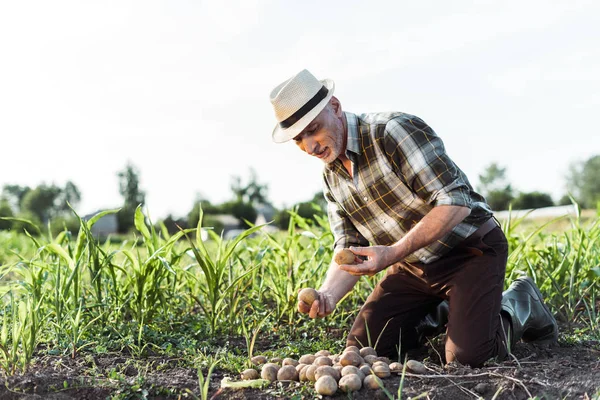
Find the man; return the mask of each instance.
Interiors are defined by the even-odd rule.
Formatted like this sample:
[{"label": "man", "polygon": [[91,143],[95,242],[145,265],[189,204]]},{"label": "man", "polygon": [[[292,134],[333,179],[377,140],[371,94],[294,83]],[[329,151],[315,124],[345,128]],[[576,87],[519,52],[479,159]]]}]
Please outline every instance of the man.
[{"label": "man", "polygon": [[427,324],[434,328],[447,320],[445,352],[446,361],[478,366],[493,356],[504,358],[507,354],[507,336],[512,343],[520,339],[552,342],[557,340],[557,322],[544,304],[540,292],[530,278],[519,279],[502,295],[508,248],[506,239],[484,198],[474,191],[465,175],[447,155],[441,140],[427,124],[417,117],[403,113],[354,114],[342,111],[341,102],[333,96],[334,82],[327,79],[320,82],[306,69],[274,88],[270,97],[278,123],[271,136],[276,144],[293,140],[300,149],[324,162],[323,181],[330,225],[335,238],[334,252],[349,248],[355,255],[355,265],[338,265],[332,262],[319,292],[319,299],[310,304],[299,302],[298,309],[312,318],[323,317],[331,313],[340,299],[351,289],[362,275],[372,275],[387,268],[386,274],[363,305],[348,335],[347,344],[362,347],[379,339],[377,351],[381,355],[394,356],[419,344],[419,335],[426,332]]}]

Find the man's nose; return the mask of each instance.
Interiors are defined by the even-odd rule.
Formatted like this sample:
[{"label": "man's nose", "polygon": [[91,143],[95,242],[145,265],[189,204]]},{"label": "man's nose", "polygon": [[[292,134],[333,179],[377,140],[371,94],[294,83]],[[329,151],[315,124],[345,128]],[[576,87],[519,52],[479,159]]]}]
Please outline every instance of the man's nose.
[{"label": "man's nose", "polygon": [[316,140],[315,142],[312,138],[308,137],[309,138],[304,138],[303,143],[305,150],[309,155],[313,155],[315,152],[317,145]]}]

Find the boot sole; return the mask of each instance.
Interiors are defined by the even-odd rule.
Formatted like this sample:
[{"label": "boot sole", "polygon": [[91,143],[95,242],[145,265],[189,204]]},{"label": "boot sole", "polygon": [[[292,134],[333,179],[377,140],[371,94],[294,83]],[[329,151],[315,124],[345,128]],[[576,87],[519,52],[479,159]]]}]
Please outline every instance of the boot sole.
[{"label": "boot sole", "polygon": [[556,321],[553,315],[549,309],[543,301],[543,297],[541,293],[533,281],[530,277],[527,277],[521,281],[527,282],[536,294],[537,298],[546,313],[550,318],[553,323],[553,330],[545,335],[534,340],[528,340],[524,337],[521,339],[525,342],[533,343],[543,345],[549,345],[556,344],[558,340],[558,326]]}]

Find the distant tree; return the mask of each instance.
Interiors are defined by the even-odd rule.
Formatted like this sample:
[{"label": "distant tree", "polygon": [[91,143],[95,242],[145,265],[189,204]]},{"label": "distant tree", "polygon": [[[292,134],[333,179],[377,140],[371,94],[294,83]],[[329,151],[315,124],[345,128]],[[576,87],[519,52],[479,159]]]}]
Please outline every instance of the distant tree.
[{"label": "distant tree", "polygon": [[199,220],[199,216],[200,208],[201,206],[204,216],[203,225],[206,225],[207,217],[210,215],[214,216],[215,215],[226,213],[220,205],[214,205],[208,200],[198,198],[190,212],[188,213],[187,220],[188,226],[192,227],[196,227]]},{"label": "distant tree", "polygon": [[479,192],[484,196],[487,202],[493,210],[497,211],[507,209],[514,197],[512,186],[507,181],[505,176],[506,172],[506,168],[501,167],[495,162],[489,165],[479,177],[480,184],[478,188]]},{"label": "distant tree", "polygon": [[[2,217],[6,217],[10,218],[14,217],[14,214],[7,199],[3,198],[0,198],[0,218]],[[13,222],[9,220],[4,220],[0,219],[0,230],[8,230],[12,228]]]},{"label": "distant tree", "polygon": [[512,205],[512,209],[532,209],[536,208],[549,207],[554,205],[554,202],[549,194],[535,191],[533,192],[529,192],[521,193],[513,200]]},{"label": "distant tree", "polygon": [[[174,234],[180,231],[180,229],[186,229],[189,227],[187,218],[174,218],[170,213],[162,222],[170,235]],[[156,228],[159,233],[160,231],[160,226],[161,225],[157,224]]]},{"label": "distant tree", "polygon": [[59,201],[60,199],[59,209],[64,211],[70,214],[71,211],[68,205],[69,203],[74,209],[78,205],[81,199],[81,193],[79,189],[73,182],[67,181],[63,189]]},{"label": "distant tree", "polygon": [[227,202],[222,205],[224,211],[232,215],[238,219],[240,228],[247,228],[246,220],[253,224],[256,219],[258,214],[252,203],[241,200],[233,200],[235,201]]},{"label": "distant tree", "polygon": [[145,192],[140,189],[140,172],[134,165],[128,162],[125,168],[117,174],[119,181],[119,191],[124,199],[124,203],[122,209],[119,211],[118,216],[119,232],[124,233],[128,232],[133,227],[135,211],[138,205],[145,205]]},{"label": "distant tree", "polygon": [[242,179],[238,176],[232,177],[232,182],[230,186],[235,198],[238,202],[249,203],[253,205],[260,204],[266,204],[267,202],[268,185],[259,183],[255,169],[250,168],[250,177],[247,184],[242,184]]},{"label": "distant tree", "polygon": [[31,189],[31,188],[27,186],[13,185],[4,185],[2,191],[2,195],[8,202],[14,212],[19,212],[20,210],[22,201],[25,196]]},{"label": "distant tree", "polygon": [[[327,203],[322,192],[317,192],[310,201],[302,202],[296,204],[291,208],[289,210],[295,210],[299,216],[309,221],[309,222],[316,221],[315,215],[326,215],[327,211]],[[275,215],[274,220],[274,225],[281,229],[287,229],[291,218],[291,216],[287,209],[283,209],[278,211]]]},{"label": "distant tree", "polygon": [[21,203],[21,212],[29,212],[36,216],[43,224],[47,223],[49,219],[58,215],[61,208],[59,200],[63,190],[59,187],[53,184],[49,186],[45,184],[41,184],[34,189],[27,192],[24,196]]},{"label": "distant tree", "polygon": [[567,194],[566,194],[562,196],[557,203],[557,205],[562,206],[567,205],[571,205],[572,203],[571,197]]},{"label": "distant tree", "polygon": [[599,201],[600,203],[600,155],[596,155],[585,161],[571,164],[567,177],[567,186],[570,192],[574,194],[574,197],[583,208],[596,208]]}]

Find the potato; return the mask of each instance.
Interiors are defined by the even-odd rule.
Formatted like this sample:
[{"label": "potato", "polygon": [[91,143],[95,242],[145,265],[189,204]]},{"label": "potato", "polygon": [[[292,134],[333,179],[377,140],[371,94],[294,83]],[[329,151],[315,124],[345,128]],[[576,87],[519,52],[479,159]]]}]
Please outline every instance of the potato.
[{"label": "potato", "polygon": [[311,288],[305,288],[300,291],[298,295],[298,299],[303,302],[310,306],[314,301],[319,299],[319,295],[317,291],[315,289]]},{"label": "potato", "polygon": [[371,374],[371,366],[368,364],[362,364],[359,368],[360,371],[366,376]]},{"label": "potato", "polygon": [[260,356],[255,356],[251,358],[251,363],[254,365],[261,365],[267,363],[267,359],[265,356],[259,355]]},{"label": "potato", "polygon": [[330,375],[326,375],[320,377],[315,384],[315,388],[318,393],[325,396],[330,396],[335,394],[337,390],[338,386],[336,381]]},{"label": "potato", "polygon": [[279,366],[281,365],[282,361],[283,360],[279,357],[272,357],[269,361],[270,363],[277,364]]},{"label": "potato", "polygon": [[363,385],[363,386],[369,389],[374,390],[378,389],[383,386],[381,379],[376,376],[371,374],[372,375],[368,375],[364,378]]},{"label": "potato", "polygon": [[308,381],[309,380],[311,382],[315,382],[316,380],[315,373],[318,367],[319,366],[313,365],[309,365],[306,370],[305,374]]},{"label": "potato", "polygon": [[360,370],[355,366],[349,365],[343,367],[341,373],[342,377],[351,374],[356,374],[360,372]]},{"label": "potato", "polygon": [[332,376],[335,380],[337,382],[340,378],[340,372],[339,372],[334,368],[330,366],[320,366],[316,369],[315,374],[315,379],[318,380],[321,376],[328,375]]},{"label": "potato", "polygon": [[397,362],[394,362],[390,364],[389,367],[392,373],[393,372],[401,372],[403,368],[403,366],[401,363]]},{"label": "potato", "polygon": [[360,351],[357,346],[347,346],[343,352],[344,353],[351,351],[356,353],[360,355]]},{"label": "potato", "polygon": [[348,375],[344,376],[340,379],[339,384],[339,388],[345,393],[357,391],[361,389],[362,385],[362,381],[359,375],[353,374]]},{"label": "potato", "polygon": [[[309,380],[306,373],[308,369],[311,366],[307,365],[305,365],[298,371],[299,373],[299,381],[302,382],[309,381]],[[304,364],[299,364],[302,365]],[[314,378],[314,373],[313,376]]]},{"label": "potato", "polygon": [[277,379],[278,369],[276,365],[267,363],[269,364],[264,365],[261,371],[261,377],[271,382],[276,381]]},{"label": "potato", "polygon": [[296,369],[293,365],[286,365],[279,369],[279,370],[277,374],[277,380],[280,381],[298,381],[299,379],[299,375]]},{"label": "potato", "polygon": [[419,374],[425,374],[427,371],[426,367],[420,362],[415,360],[408,360],[406,364],[407,369],[414,373]]},{"label": "potato", "polygon": [[364,361],[362,357],[357,353],[352,351],[348,351],[343,354],[340,359],[340,364],[344,366],[350,365],[357,366],[361,365]]},{"label": "potato", "polygon": [[325,356],[319,356],[314,360],[313,365],[321,366],[325,365],[329,366],[333,365],[333,362],[329,357]]},{"label": "potato", "polygon": [[300,372],[302,368],[303,368],[308,365],[307,364],[299,363],[295,367],[298,372]]},{"label": "potato", "polygon": [[300,363],[299,362],[291,358],[284,358],[282,361],[282,366],[289,365],[296,366]]},{"label": "potato", "polygon": [[315,356],[331,356],[331,352],[327,350],[321,350],[317,352],[316,351]]},{"label": "potato", "polygon": [[387,357],[376,357],[377,361],[381,361],[387,364],[388,366],[391,362],[391,360]]},{"label": "potato", "polygon": [[370,355],[368,355],[364,357],[364,360],[366,363],[371,365],[378,361],[376,356]]},{"label": "potato", "polygon": [[307,354],[300,357],[299,362],[305,364],[309,365],[313,363],[316,358],[316,356],[311,354]]},{"label": "potato", "polygon": [[385,378],[389,377],[391,373],[390,372],[389,366],[387,364],[381,363],[382,364],[377,364],[373,365],[372,369],[375,374],[376,375],[380,378]]},{"label": "potato", "polygon": [[260,375],[259,374],[257,370],[253,369],[247,369],[241,372],[241,379],[244,380],[249,380],[258,379]]},{"label": "potato", "polygon": [[364,347],[360,349],[359,354],[363,357],[370,355],[377,356],[376,350],[371,347]]},{"label": "potato", "polygon": [[339,265],[350,265],[355,264],[355,255],[350,250],[346,249],[341,250],[335,254],[334,258],[334,262]]}]

